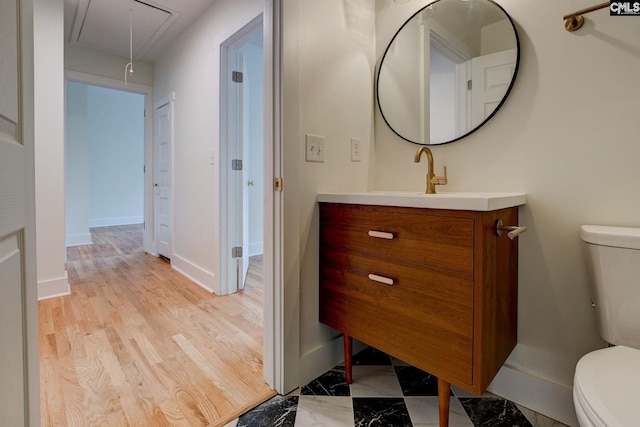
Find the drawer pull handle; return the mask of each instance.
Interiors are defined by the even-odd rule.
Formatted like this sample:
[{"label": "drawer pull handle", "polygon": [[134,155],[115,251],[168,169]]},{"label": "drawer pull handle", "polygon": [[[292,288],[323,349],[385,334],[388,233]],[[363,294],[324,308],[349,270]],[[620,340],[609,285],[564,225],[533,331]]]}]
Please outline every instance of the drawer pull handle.
[{"label": "drawer pull handle", "polygon": [[391,233],[371,230],[371,231],[367,232],[370,237],[385,239],[392,240],[395,236]]},{"label": "drawer pull handle", "polygon": [[388,285],[392,285],[394,284],[394,280],[386,277],[373,274],[369,274],[368,277],[370,280],[374,281]]}]

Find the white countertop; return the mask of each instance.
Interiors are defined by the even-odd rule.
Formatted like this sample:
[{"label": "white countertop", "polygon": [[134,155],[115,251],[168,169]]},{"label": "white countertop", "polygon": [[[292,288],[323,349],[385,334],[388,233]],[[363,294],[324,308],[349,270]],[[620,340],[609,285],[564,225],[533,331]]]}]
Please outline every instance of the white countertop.
[{"label": "white countertop", "polygon": [[491,211],[526,204],[526,193],[498,193],[476,192],[443,192],[435,194],[428,194],[412,192],[379,191],[381,192],[341,193],[321,193],[317,195],[317,202],[356,204],[423,208],[480,211]]}]

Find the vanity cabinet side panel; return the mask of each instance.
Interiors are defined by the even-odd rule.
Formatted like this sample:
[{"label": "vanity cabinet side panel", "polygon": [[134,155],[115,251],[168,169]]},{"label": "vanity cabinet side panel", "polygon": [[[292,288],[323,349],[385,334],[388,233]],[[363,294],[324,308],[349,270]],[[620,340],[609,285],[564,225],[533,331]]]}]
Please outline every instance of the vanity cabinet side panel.
[{"label": "vanity cabinet side panel", "polygon": [[482,226],[476,229],[476,269],[474,302],[475,310],[475,332],[476,340],[474,348],[474,371],[477,376],[474,380],[474,392],[479,393],[484,392],[517,343],[517,304],[518,282],[518,238],[512,240],[504,233],[500,236],[496,236],[496,222],[500,219],[505,225],[518,225],[518,207],[499,210],[483,213]]},{"label": "vanity cabinet side panel", "polygon": [[325,210],[325,203],[319,203],[319,279],[319,319],[322,323],[326,323],[323,318],[324,316],[324,311],[323,309],[326,305],[327,293],[326,293],[324,284],[326,283],[327,279],[326,275],[325,258],[323,255],[325,250],[325,240],[323,237],[323,231],[325,228],[326,217]]}]

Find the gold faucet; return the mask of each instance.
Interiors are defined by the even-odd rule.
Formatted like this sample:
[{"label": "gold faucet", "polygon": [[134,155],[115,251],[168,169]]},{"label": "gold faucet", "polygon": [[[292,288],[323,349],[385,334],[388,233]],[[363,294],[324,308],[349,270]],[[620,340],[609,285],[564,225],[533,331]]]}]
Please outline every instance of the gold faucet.
[{"label": "gold faucet", "polygon": [[434,162],[432,153],[430,149],[425,146],[421,146],[416,152],[414,158],[414,162],[418,163],[420,162],[422,153],[426,153],[427,157],[428,165],[428,169],[426,177],[426,189],[425,194],[436,194],[435,185],[447,185],[447,178],[446,165],[444,168],[444,176],[437,177],[434,172]]}]

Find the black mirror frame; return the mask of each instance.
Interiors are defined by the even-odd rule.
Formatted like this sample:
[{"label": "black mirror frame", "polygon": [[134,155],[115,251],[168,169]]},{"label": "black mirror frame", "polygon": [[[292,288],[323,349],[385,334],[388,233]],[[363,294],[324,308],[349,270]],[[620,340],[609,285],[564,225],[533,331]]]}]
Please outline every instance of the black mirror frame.
[{"label": "black mirror frame", "polygon": [[435,0],[412,14],[396,32],[387,46],[378,66],[375,87],[376,102],[380,113],[387,126],[399,137],[408,142],[418,145],[423,145],[432,146],[448,144],[457,141],[474,133],[490,120],[500,109],[505,102],[509,95],[515,82],[518,73],[520,62],[520,42],[518,33],[514,22],[510,15],[506,12],[504,8],[492,0],[486,0],[500,9],[505,15],[509,21],[514,32],[516,43],[516,62],[514,72],[510,84],[500,102],[492,112],[480,123],[471,130],[464,134],[451,140],[440,142],[433,144],[430,142],[425,144],[411,140],[403,136],[394,129],[385,116],[379,99],[378,88],[381,69],[387,54],[397,36],[410,21],[417,15],[427,8],[441,1],[442,0]]}]

